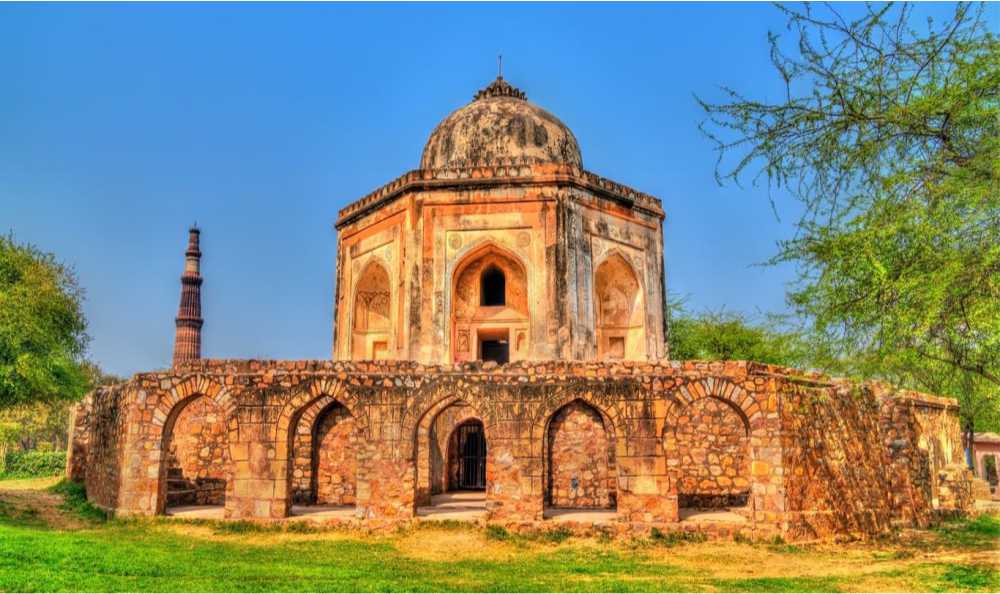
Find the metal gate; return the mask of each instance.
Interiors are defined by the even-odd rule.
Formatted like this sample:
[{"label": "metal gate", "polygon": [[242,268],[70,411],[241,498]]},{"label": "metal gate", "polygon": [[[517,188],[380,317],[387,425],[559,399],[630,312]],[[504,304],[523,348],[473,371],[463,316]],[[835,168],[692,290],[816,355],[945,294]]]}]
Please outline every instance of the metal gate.
[{"label": "metal gate", "polygon": [[457,427],[457,439],[458,465],[456,482],[451,488],[464,489],[485,489],[486,442],[482,424],[478,422],[470,422]]}]

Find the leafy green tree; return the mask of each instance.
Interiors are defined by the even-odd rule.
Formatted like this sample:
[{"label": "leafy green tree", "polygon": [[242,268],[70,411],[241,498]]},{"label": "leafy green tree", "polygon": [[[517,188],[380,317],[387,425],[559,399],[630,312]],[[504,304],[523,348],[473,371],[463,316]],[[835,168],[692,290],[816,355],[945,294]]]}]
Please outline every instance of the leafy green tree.
[{"label": "leafy green tree", "polygon": [[779,321],[773,320],[765,325],[756,325],[739,313],[723,311],[692,314],[676,307],[671,313],[669,342],[671,357],[675,359],[726,360],[746,360],[792,367],[809,367],[811,352],[798,333],[781,329]]},{"label": "leafy green tree", "polygon": [[17,244],[12,236],[0,237],[0,408],[31,402],[80,399],[89,387],[89,378],[81,363],[87,341],[86,324],[81,305],[82,292],[72,271],[55,260],[54,256],[40,251],[34,246]]},{"label": "leafy green tree", "polygon": [[859,19],[847,19],[836,7],[807,5],[801,11],[781,6],[793,41],[769,32],[771,62],[786,87],[783,99],[771,102],[749,98],[730,88],[721,103],[699,100],[708,115],[701,127],[718,149],[717,177],[720,181],[767,180],[769,188],[786,190],[804,206],[795,237],[782,243],[774,261],[798,263],[801,278],[790,289],[789,300],[797,315],[811,323],[816,340],[832,346],[837,364],[862,374],[959,397],[968,430],[978,421],[993,423],[1000,405],[1000,53],[1000,43],[989,30],[981,6],[958,4],[949,20],[917,28],[911,5],[867,5]]}]

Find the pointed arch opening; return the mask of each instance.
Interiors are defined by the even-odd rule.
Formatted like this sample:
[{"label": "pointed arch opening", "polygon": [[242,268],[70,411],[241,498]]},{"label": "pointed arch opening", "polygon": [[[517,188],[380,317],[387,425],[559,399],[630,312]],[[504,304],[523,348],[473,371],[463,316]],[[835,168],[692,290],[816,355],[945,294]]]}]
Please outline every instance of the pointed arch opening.
[{"label": "pointed arch opening", "polygon": [[357,483],[358,431],[355,420],[349,409],[336,399],[324,395],[309,404],[293,419],[290,440],[288,474],[289,495],[292,504],[290,514],[298,516],[320,514],[330,516],[352,517],[356,505]]},{"label": "pointed arch opening", "polygon": [[664,447],[668,467],[672,468],[682,517],[705,511],[727,511],[747,517],[751,489],[749,423],[741,410],[727,400],[711,396],[698,399],[685,405],[674,419],[672,427],[667,427]]},{"label": "pointed arch opening", "polygon": [[558,510],[617,510],[617,476],[614,431],[599,410],[579,399],[568,403],[553,414],[549,421],[546,432],[546,457],[545,498],[546,514],[552,517],[558,516]]},{"label": "pointed arch opening", "polygon": [[478,412],[464,400],[457,399],[441,403],[431,409],[419,423],[415,443],[416,467],[416,487],[415,502],[417,515],[442,519],[474,519],[486,514],[486,495],[489,488],[488,475],[488,441],[486,427]]},{"label": "pointed arch opening", "polygon": [[359,360],[388,359],[393,358],[391,302],[391,290],[390,279],[387,269],[378,261],[371,261],[365,267],[356,284],[352,312],[351,347],[352,359]]},{"label": "pointed arch opening", "polygon": [[597,349],[598,359],[643,359],[646,355],[645,316],[642,288],[637,276],[630,263],[620,254],[616,252],[607,257],[596,269],[594,282],[595,298],[595,314]]}]

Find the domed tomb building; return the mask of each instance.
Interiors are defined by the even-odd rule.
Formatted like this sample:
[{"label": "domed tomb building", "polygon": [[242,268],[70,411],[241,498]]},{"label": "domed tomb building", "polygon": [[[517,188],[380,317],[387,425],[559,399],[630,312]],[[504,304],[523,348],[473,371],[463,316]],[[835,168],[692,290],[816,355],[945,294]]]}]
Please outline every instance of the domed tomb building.
[{"label": "domed tomb building", "polygon": [[964,466],[957,404],[954,400],[747,361],[673,361],[666,358],[662,210],[659,200],[585,171],[576,138],[568,128],[499,77],[433,130],[419,167],[339,212],[333,360],[203,359],[202,310],[201,230],[188,230],[172,365],[96,389],[71,412],[67,476],[84,483],[89,501],[115,514],[282,521],[288,518],[388,531],[420,521],[449,519],[487,523],[513,530],[569,530],[628,536],[659,531],[697,531],[719,537],[813,539],[838,534],[880,534],[971,508],[971,476]]},{"label": "domed tomb building", "polygon": [[468,104],[450,114],[433,131],[424,148],[419,170],[411,171],[343,209],[336,224],[338,243],[333,359],[345,360],[398,359],[440,364],[468,361],[659,359],[667,356],[662,222],[665,217],[659,199],[585,171],[579,145],[571,130],[555,116],[527,100],[526,95],[499,76]]}]

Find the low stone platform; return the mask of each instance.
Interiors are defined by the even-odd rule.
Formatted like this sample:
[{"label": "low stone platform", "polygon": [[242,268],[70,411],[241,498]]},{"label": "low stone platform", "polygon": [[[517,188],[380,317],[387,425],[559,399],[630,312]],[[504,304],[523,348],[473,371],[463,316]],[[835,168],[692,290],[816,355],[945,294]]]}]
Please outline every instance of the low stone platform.
[{"label": "low stone platform", "polygon": [[435,495],[431,499],[431,505],[418,507],[416,514],[417,518],[436,521],[441,520],[453,520],[475,522],[485,518],[487,513],[485,492],[458,492]]},{"label": "low stone platform", "polygon": [[216,505],[188,505],[186,506],[176,506],[167,508],[165,514],[170,517],[189,520],[193,519],[210,520],[225,520],[225,507]]}]

